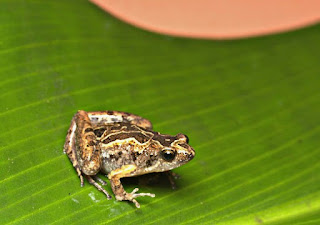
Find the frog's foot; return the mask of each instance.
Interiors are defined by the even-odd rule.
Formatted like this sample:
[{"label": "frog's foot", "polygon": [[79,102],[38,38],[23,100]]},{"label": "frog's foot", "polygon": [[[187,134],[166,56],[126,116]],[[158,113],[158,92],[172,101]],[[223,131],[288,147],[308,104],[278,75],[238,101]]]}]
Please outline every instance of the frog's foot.
[{"label": "frog's foot", "polygon": [[106,186],[107,184],[108,183],[96,175],[93,176],[93,177],[95,181],[98,181],[101,185]]},{"label": "frog's foot", "polygon": [[168,172],[165,172],[168,178],[171,185],[171,187],[174,191],[176,189],[176,185],[175,180],[179,179],[180,177],[179,175],[171,171],[166,171]]},{"label": "frog's foot", "polygon": [[80,168],[77,166],[75,167],[78,175],[80,179],[80,184],[82,188],[84,185],[84,181]]},{"label": "frog's foot", "polygon": [[136,188],[130,193],[126,193],[125,196],[126,197],[122,200],[127,200],[133,202],[137,208],[140,208],[140,205],[135,198],[142,196],[156,197],[155,196],[155,194],[149,193],[135,193],[140,189]]},{"label": "frog's foot", "polygon": [[[89,183],[95,186],[98,190],[102,192],[106,195],[108,200],[110,200],[112,198],[106,190],[101,187],[102,186],[98,184],[91,176],[87,175],[85,175]],[[92,176],[95,177],[96,179],[96,176]]]}]

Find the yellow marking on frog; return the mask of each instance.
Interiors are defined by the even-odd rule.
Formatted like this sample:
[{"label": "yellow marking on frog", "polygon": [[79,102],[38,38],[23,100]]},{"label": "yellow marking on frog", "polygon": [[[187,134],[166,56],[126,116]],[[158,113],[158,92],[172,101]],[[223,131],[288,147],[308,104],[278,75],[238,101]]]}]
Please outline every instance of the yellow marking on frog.
[{"label": "yellow marking on frog", "polygon": [[117,169],[110,172],[108,176],[109,180],[110,179],[114,177],[122,177],[136,170],[137,166],[131,164],[129,165],[124,165]]}]

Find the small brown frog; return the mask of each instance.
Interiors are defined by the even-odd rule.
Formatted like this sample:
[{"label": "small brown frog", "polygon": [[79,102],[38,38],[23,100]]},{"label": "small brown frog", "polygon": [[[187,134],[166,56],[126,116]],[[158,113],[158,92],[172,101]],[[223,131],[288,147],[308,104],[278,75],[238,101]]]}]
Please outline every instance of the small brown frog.
[{"label": "small brown frog", "polygon": [[83,176],[100,191],[101,191],[110,199],[112,198],[108,193],[98,182],[106,186],[106,182],[101,179],[96,175],[100,172],[107,174],[117,201],[127,200],[133,202],[137,208],[141,207],[135,198],[142,196],[156,197],[150,193],[136,193],[139,188],[135,188],[131,193],[127,193],[124,189],[120,181],[121,178],[141,175],[149,173],[169,171],[186,163],[194,157],[195,151],[189,146],[187,136],[183,134],[178,134],[175,136],[161,134],[152,130],[152,125],[150,121],[139,116],[123,112],[115,111],[107,111],[87,112],[80,110],[73,116],[64,147],[64,151],[68,156],[77,172],[83,187]]}]

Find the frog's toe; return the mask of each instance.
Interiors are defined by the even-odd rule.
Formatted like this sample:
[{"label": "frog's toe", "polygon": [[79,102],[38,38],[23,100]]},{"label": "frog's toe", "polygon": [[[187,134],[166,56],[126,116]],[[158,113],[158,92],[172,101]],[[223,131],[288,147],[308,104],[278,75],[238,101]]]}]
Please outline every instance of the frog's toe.
[{"label": "frog's toe", "polygon": [[110,194],[109,196],[109,193],[98,184],[92,177],[93,176],[86,175],[86,177],[89,183],[95,186],[98,190],[102,192],[106,195],[108,200],[110,200],[112,198]]},{"label": "frog's toe", "polygon": [[84,182],[83,177],[82,175],[79,176],[80,180],[80,186],[83,187],[84,186]]},{"label": "frog's toe", "polygon": [[137,190],[138,192],[139,190],[140,189],[136,188],[130,193],[133,197],[134,198],[138,197],[143,196],[155,197],[155,194],[149,193],[137,193],[136,195]]},{"label": "frog's toe", "polygon": [[140,208],[140,205],[135,198],[143,196],[155,197],[155,194],[149,193],[135,193],[140,189],[136,188],[130,193],[129,193],[127,197],[128,197],[128,200],[133,202],[137,208]]}]

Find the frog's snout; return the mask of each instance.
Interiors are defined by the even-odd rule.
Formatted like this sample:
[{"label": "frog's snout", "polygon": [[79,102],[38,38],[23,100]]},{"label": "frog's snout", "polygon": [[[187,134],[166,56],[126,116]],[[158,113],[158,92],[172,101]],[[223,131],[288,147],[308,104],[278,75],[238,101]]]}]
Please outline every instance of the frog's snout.
[{"label": "frog's snout", "polygon": [[193,159],[195,155],[195,153],[194,149],[190,147],[189,151],[191,152],[188,154],[188,159],[189,161]]}]

